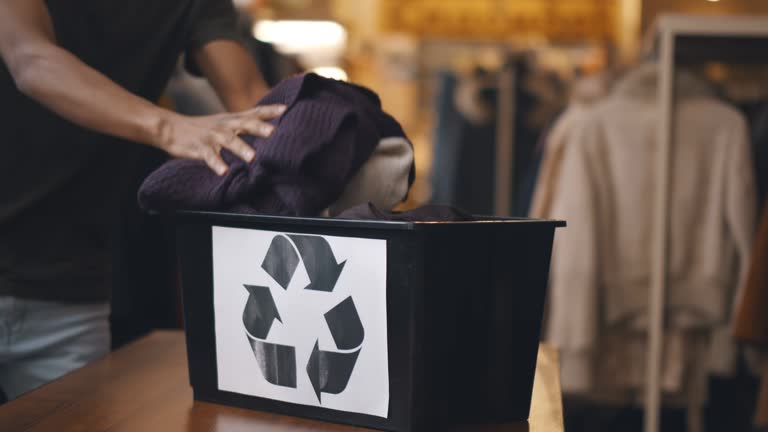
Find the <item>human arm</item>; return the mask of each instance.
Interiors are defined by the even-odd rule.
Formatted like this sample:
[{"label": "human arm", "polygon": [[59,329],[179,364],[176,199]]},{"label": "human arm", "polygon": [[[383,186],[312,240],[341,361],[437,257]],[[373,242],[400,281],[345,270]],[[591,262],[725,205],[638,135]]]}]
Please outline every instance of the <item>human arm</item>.
[{"label": "human arm", "polygon": [[176,157],[204,160],[216,173],[223,174],[227,168],[219,153],[224,147],[249,162],[254,156],[254,150],[234,135],[241,132],[262,136],[270,135],[272,127],[264,121],[280,115],[282,107],[260,107],[245,112],[197,117],[183,116],[161,108],[142,98],[132,94],[57,44],[50,15],[43,0],[0,0],[0,56],[7,67],[17,87],[22,93],[71,122],[94,131],[157,147]]},{"label": "human arm", "polygon": [[209,81],[228,111],[239,111],[251,108],[267,93],[268,89],[253,58],[240,43],[230,40],[215,40],[206,44],[194,53],[194,58],[201,71]]}]

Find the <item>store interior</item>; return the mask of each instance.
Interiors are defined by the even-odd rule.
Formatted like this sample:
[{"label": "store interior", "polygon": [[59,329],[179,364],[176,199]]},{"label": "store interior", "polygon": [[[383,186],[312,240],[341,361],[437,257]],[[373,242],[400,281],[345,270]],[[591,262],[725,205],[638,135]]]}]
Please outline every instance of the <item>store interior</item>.
[{"label": "store interior", "polygon": [[[567,220],[568,226],[555,240],[542,340],[559,349],[566,431],[640,431],[649,415],[659,417],[662,431],[768,431],[768,287],[766,283],[768,216],[768,1],[754,0],[237,0],[243,34],[268,84],[306,71],[364,86],[379,94],[383,109],[399,121],[414,146],[416,177],[402,210],[430,203],[454,205],[474,214]],[[178,328],[183,325],[180,290],[172,241],[166,225],[142,213],[135,205],[135,191],[142,178],[156,166],[161,156],[148,150],[128,175],[113,289],[113,345],[117,348],[156,328]],[[179,69],[167,88],[162,104],[187,114],[207,114],[224,110],[206,81]]]}]

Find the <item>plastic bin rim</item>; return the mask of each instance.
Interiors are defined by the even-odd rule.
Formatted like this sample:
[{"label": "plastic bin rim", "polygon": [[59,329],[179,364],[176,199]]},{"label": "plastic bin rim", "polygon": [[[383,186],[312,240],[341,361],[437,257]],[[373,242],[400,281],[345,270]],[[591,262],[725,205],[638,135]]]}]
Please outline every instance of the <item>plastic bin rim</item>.
[{"label": "plastic bin rim", "polygon": [[157,215],[168,217],[174,222],[193,221],[206,221],[214,224],[218,222],[253,223],[264,223],[313,226],[402,230],[414,230],[420,227],[433,226],[495,224],[539,224],[550,225],[557,228],[566,226],[566,222],[561,220],[518,218],[506,218],[487,216],[475,216],[482,219],[475,221],[426,222],[383,221],[371,220],[356,220],[321,217],[301,217],[228,213],[201,211],[176,211],[171,213],[162,213]]}]

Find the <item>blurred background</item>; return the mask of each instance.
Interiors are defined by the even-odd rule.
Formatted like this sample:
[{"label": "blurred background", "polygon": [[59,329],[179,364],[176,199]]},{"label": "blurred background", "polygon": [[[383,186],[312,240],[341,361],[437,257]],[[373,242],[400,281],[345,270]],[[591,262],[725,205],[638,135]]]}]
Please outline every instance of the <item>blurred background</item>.
[{"label": "blurred background", "polygon": [[[572,383],[564,369],[566,431],[641,430],[647,324],[618,324],[603,318],[619,294],[606,293],[612,274],[610,254],[616,255],[642,297],[647,299],[652,264],[643,259],[633,262],[635,250],[650,250],[654,197],[659,176],[654,145],[661,114],[657,108],[658,19],[668,13],[709,28],[750,26],[768,14],[768,0],[235,0],[241,15],[241,29],[269,84],[304,70],[366,86],[378,93],[386,110],[400,121],[415,147],[417,176],[405,208],[432,202],[454,205],[477,214],[568,219],[570,233],[559,239],[554,256],[550,305],[543,336],[566,353],[587,354],[592,366],[607,367],[609,392],[595,384]],[[691,319],[696,325],[676,324],[682,315],[672,308],[665,309],[662,430],[752,431],[768,425],[768,413],[756,410],[760,383],[762,335],[746,350],[724,327],[731,323],[747,272],[757,273],[767,264],[751,257],[766,192],[766,154],[768,150],[768,46],[766,34],[729,39],[714,35],[702,43],[679,44],[675,80],[677,102],[709,100],[710,106],[673,107],[672,148],[689,149],[701,143],[700,150],[673,150],[670,195],[672,216],[668,235],[671,248],[670,290],[685,299],[699,295],[674,285],[718,278],[717,297],[704,300],[725,312],[715,320]],[[173,250],[164,227],[137,212],[134,195],[126,193],[121,249],[116,262],[113,314],[114,346],[119,346],[155,328],[182,326]],[[163,104],[186,114],[206,114],[223,109],[205,80],[192,76],[180,68],[167,89]],[[592,278],[583,285],[593,304],[574,312],[581,304],[562,286],[571,274]],[[132,191],[162,156],[147,153],[126,188]],[[734,352],[727,368],[709,368],[707,350]],[[582,324],[593,326],[582,335],[564,336],[556,330]],[[721,131],[733,145],[719,154]],[[693,252],[709,249],[713,260],[708,262]],[[700,243],[713,232],[720,243]],[[638,344],[614,345],[639,335]],[[726,349],[712,341],[725,338]],[[607,215],[631,222],[613,222]]]}]

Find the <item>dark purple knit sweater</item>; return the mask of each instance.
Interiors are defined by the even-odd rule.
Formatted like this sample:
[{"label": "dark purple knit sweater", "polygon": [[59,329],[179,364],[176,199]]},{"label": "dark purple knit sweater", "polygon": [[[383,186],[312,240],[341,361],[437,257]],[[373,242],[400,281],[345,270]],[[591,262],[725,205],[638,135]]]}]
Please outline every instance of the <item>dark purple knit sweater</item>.
[{"label": "dark purple knit sweater", "polygon": [[179,209],[303,216],[315,216],[339,198],[346,184],[370,156],[382,137],[405,136],[400,126],[392,117],[382,111],[379,97],[369,89],[307,73],[279,83],[258,105],[285,104],[288,108],[280,118],[272,122],[276,127],[275,132],[268,138],[245,136],[244,140],[255,148],[256,159],[249,165],[225,149],[221,154],[230,167],[226,175],[218,176],[202,162],[189,160],[173,160],[163,165],[145,180],[138,195],[140,205],[147,210],[166,211]]}]

